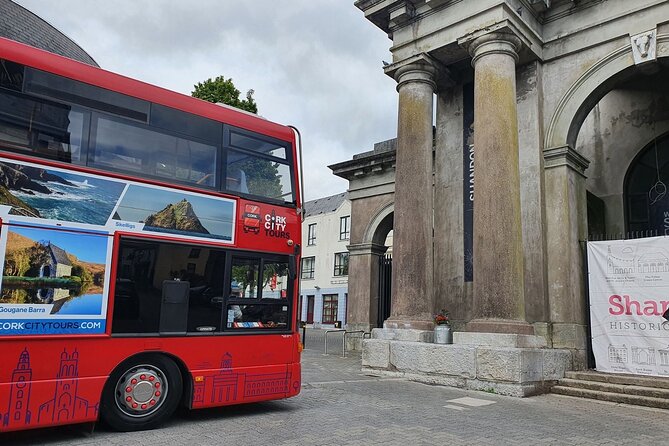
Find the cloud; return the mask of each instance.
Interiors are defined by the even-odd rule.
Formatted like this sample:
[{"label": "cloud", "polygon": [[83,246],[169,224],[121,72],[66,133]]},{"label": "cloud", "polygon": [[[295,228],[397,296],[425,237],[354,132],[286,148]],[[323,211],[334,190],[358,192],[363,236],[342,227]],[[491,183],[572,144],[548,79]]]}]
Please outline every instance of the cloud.
[{"label": "cloud", "polygon": [[253,89],[260,114],[273,121],[298,126],[304,138],[305,170],[305,198],[312,199],[341,192],[347,188],[347,182],[333,175],[326,165],[351,159],[354,153],[371,150],[375,142],[396,136],[397,100],[394,81],[383,74],[381,61],[391,59],[388,49],[392,42],[354,6],[352,0],[249,0],[242,2],[211,0],[163,0],[159,2],[150,0],[61,0],[54,2],[39,0],[15,0],[20,4],[46,20],[77,42],[105,69],[189,95],[195,83],[221,75],[231,77],[239,90]]}]

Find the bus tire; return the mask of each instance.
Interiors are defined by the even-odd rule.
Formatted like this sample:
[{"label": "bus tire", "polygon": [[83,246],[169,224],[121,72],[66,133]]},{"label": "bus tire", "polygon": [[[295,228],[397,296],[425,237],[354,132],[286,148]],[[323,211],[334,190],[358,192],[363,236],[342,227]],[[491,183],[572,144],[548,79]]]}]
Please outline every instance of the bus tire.
[{"label": "bus tire", "polygon": [[135,431],[153,429],[165,422],[173,413],[181,401],[183,386],[182,376],[179,368],[173,360],[164,355],[148,354],[138,356],[125,361],[116,368],[109,377],[104,388],[101,401],[101,418],[112,428],[119,431]]}]

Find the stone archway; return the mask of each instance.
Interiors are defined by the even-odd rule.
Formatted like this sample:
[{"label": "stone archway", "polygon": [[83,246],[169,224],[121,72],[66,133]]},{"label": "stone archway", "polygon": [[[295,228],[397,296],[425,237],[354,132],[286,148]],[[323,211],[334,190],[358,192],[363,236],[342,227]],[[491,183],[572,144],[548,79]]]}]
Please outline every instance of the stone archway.
[{"label": "stone archway", "polygon": [[370,221],[365,231],[363,239],[363,243],[373,243],[379,245],[384,245],[387,237],[393,227],[394,203],[388,203],[377,212]]},{"label": "stone archway", "polygon": [[[640,148],[644,147],[654,136],[647,133],[656,128],[657,114],[648,112],[638,123],[628,109],[635,103],[619,91],[627,88],[629,97],[641,97],[638,79],[663,67],[650,61],[635,62],[633,43],[628,43],[601,57],[578,77],[566,90],[557,104],[546,133],[544,154],[544,182],[545,188],[544,207],[546,218],[546,273],[549,286],[547,292],[553,347],[580,349],[586,344],[586,307],[582,242],[588,238],[588,205],[597,204],[606,215],[606,223],[601,223],[609,231],[624,232],[622,194],[625,172]],[[622,147],[623,142],[600,131],[607,123],[602,121],[621,118],[619,128],[628,129],[627,145]],[[657,58],[666,58],[669,54],[666,44],[669,40],[669,34],[659,34],[657,38]],[[586,142],[582,134],[586,134],[593,139]],[[576,355],[582,360],[584,355]]]},{"label": "stone archway", "polygon": [[[567,90],[557,104],[551,120],[547,128],[545,142],[545,150],[549,150],[568,146],[574,148],[579,131],[581,126],[592,109],[612,87],[629,68],[636,67],[631,43],[619,48],[603,57],[584,72]],[[669,57],[669,34],[658,34],[656,39],[657,45],[657,59]]]},{"label": "stone archway", "polygon": [[[365,232],[364,241],[374,246],[383,247],[377,250],[384,253],[378,254],[378,272],[377,276],[378,298],[376,301],[376,321],[374,325],[379,328],[383,326],[384,321],[390,316],[392,307],[391,300],[391,289],[392,257],[386,253],[388,248],[387,241],[388,236],[393,229],[394,207],[394,203],[390,203],[381,208],[371,220]],[[370,277],[370,281],[374,281],[374,277]]]}]

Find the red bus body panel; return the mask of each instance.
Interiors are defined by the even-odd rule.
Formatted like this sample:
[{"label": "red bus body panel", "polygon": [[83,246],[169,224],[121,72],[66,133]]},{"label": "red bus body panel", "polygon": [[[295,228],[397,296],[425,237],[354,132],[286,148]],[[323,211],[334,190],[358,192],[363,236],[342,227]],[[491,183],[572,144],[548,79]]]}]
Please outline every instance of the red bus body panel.
[{"label": "red bus body panel", "polygon": [[291,361],[299,339],[298,334],[282,335],[239,335],[162,338],[94,338],[72,337],[68,339],[18,339],[2,341],[3,361],[0,388],[0,432],[73,423],[79,423],[97,420],[101,395],[108,376],[116,366],[129,357],[142,352],[161,352],[168,355],[189,372],[192,384],[191,407],[198,408],[218,406],[290,397],[298,394],[301,388],[300,363]]},{"label": "red bus body panel", "polygon": [[[138,354],[149,352],[166,354],[178,364],[184,374],[184,389],[192,409],[285,398],[297,395],[301,389],[300,339],[293,316],[290,332],[257,334],[253,332],[173,337],[111,337],[115,269],[120,235],[144,236],[141,233],[110,233],[114,240],[109,282],[106,333],[97,335],[0,336],[2,359],[0,366],[0,432],[95,421],[99,418],[101,394],[110,374],[121,362]],[[0,37],[0,57],[35,68],[202,116],[285,141],[293,144],[294,178],[298,178],[295,134],[292,129],[243,112],[226,108],[90,66]],[[285,254],[300,254],[295,250],[301,239],[301,222],[297,211],[301,206],[300,192],[296,181],[295,208],[256,202],[225,194],[130,177],[89,168],[2,152],[0,144],[0,160],[27,161],[77,172],[91,173],[236,200],[234,242],[225,244],[193,239],[193,244]],[[293,281],[292,309],[297,309],[298,278]],[[150,235],[154,238],[170,240],[169,236]]]}]

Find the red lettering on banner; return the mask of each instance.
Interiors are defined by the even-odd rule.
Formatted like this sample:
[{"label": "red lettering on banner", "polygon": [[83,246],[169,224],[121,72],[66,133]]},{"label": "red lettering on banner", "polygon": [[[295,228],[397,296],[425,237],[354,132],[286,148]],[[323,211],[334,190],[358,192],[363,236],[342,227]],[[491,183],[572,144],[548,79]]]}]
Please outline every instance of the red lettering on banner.
[{"label": "red lettering on banner", "polygon": [[622,296],[614,294],[609,297],[609,314],[614,315],[632,315],[661,316],[669,307],[669,301],[664,300],[662,301],[647,300],[642,302],[631,298],[628,294]]},{"label": "red lettering on banner", "polygon": [[609,302],[611,306],[613,306],[617,307],[617,309],[609,308],[609,313],[612,315],[620,315],[624,313],[624,308],[620,302],[622,300],[621,296],[617,295],[611,295],[609,298]]}]

